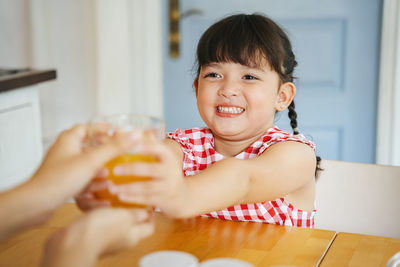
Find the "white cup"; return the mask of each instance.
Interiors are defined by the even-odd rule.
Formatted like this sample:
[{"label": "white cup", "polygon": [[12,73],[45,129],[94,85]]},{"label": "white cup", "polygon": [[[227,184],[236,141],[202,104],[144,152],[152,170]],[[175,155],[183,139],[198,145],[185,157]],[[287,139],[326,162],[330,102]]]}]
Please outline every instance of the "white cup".
[{"label": "white cup", "polygon": [[400,267],[400,252],[398,252],[390,258],[386,265],[386,267]]},{"label": "white cup", "polygon": [[199,267],[198,259],[192,254],[180,251],[168,250],[159,251],[147,254],[140,259],[139,263],[139,267]]},{"label": "white cup", "polygon": [[248,262],[232,258],[215,258],[213,259],[207,260],[202,262],[200,265],[200,267],[254,267],[254,265]]}]

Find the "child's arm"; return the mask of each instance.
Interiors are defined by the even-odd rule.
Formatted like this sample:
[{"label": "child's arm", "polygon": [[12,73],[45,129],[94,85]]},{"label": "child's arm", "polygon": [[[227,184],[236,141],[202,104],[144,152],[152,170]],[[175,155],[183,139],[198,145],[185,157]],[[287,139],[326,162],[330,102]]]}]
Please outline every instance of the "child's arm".
[{"label": "child's arm", "polygon": [[154,177],[153,182],[135,183],[119,187],[120,198],[129,201],[149,204],[157,206],[168,215],[174,217],[188,217],[222,209],[232,205],[243,203],[253,203],[273,200],[280,197],[289,196],[301,203],[303,198],[308,198],[312,203],[313,195],[313,190],[308,190],[307,194],[298,194],[305,186],[313,189],[315,166],[315,155],[313,150],[305,144],[289,141],[278,143],[267,149],[263,154],[256,158],[245,160],[230,158],[219,161],[194,176],[184,178],[182,172],[182,159],[183,155],[177,143],[170,140],[166,145],[145,148],[144,152],[154,154],[160,159],[160,163],[146,164],[134,164],[120,168],[120,173],[135,173],[139,175],[146,175]]}]

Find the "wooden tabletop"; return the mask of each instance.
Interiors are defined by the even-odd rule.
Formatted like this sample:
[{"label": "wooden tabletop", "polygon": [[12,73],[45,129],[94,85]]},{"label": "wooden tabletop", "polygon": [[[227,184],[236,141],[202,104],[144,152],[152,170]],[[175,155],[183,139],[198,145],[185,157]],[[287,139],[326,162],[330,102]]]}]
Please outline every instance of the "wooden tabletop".
[{"label": "wooden tabletop", "polygon": [[[216,219],[199,217],[191,219],[179,220],[173,220],[164,217],[160,214],[156,214],[156,229],[154,234],[141,242],[133,249],[100,259],[97,266],[136,266],[139,259],[148,253],[160,250],[178,250],[193,253],[200,261],[216,257],[231,257],[244,260],[261,267],[277,265],[306,266],[315,266],[319,261],[335,235],[334,231],[288,227],[257,223],[225,221]],[[66,204],[57,210],[50,222],[38,227],[21,233],[0,244],[0,266],[39,266],[42,247],[48,236],[57,229],[68,224],[81,213],[74,204]]]},{"label": "wooden tabletop", "polygon": [[324,267],[333,266],[349,266],[376,267],[380,266],[384,267],[388,261],[395,253],[400,251],[400,239],[376,236],[346,233],[338,233],[335,239],[329,249],[320,266]]}]

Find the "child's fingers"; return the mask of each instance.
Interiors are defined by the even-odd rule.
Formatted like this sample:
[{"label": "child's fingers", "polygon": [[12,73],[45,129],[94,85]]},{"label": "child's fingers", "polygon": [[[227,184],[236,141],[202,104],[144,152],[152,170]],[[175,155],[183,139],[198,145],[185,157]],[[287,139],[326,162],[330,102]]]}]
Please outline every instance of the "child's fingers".
[{"label": "child's fingers", "polygon": [[152,205],[156,205],[160,197],[164,195],[164,184],[157,181],[149,181],[147,182],[137,182],[124,185],[115,186],[115,190],[120,200],[126,202],[131,203],[135,203]]},{"label": "child's fingers", "polygon": [[163,169],[162,164],[154,162],[155,163],[136,162],[134,163],[129,163],[117,165],[113,170],[114,175],[122,176],[125,175],[131,175],[138,176],[151,177],[154,179],[161,177],[164,173]]},{"label": "child's fingers", "polygon": [[162,143],[147,143],[144,145],[142,144],[137,147],[138,152],[142,154],[145,154],[155,156],[159,161],[160,162],[168,162],[168,159],[169,161],[171,155],[171,151],[167,146]]},{"label": "child's fingers", "polygon": [[159,193],[163,191],[164,183],[160,182],[156,180],[149,180],[151,181],[139,182],[135,182],[127,184],[118,185],[114,185],[113,188],[114,188],[114,192],[119,195],[123,195],[127,194],[128,195],[149,194],[154,194]]}]

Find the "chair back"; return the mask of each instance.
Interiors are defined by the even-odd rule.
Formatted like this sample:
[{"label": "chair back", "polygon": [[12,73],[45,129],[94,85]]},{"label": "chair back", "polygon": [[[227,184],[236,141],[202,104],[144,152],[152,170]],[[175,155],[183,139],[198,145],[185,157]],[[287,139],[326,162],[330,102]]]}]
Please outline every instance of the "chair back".
[{"label": "chair back", "polygon": [[322,166],[323,170],[316,182],[316,204],[317,212],[315,220],[316,224],[315,227],[321,229],[335,230],[339,232],[347,232],[400,238],[400,167],[329,160],[322,160]]}]

